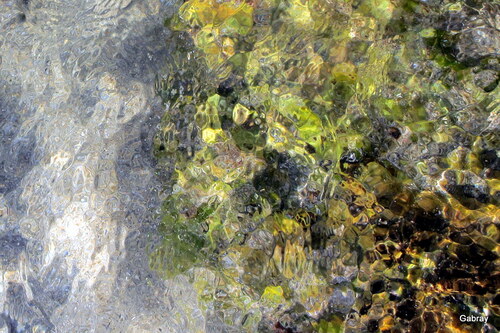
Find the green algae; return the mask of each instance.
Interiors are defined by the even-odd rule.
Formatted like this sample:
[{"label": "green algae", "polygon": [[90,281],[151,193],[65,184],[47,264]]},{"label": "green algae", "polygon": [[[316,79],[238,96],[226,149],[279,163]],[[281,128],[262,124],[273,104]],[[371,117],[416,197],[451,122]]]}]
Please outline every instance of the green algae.
[{"label": "green algae", "polygon": [[498,89],[494,80],[479,85],[478,73],[498,70],[498,57],[487,47],[478,46],[477,60],[461,54],[466,26],[455,31],[441,25],[440,19],[452,25],[456,16],[468,17],[473,10],[484,16],[493,10],[486,4],[474,9],[471,4],[458,2],[374,1],[213,1],[188,0],[166,24],[175,32],[177,47],[172,54],[172,73],[156,86],[167,107],[162,129],[155,140],[159,166],[172,171],[171,193],[164,203],[162,231],[165,240],[151,256],[151,266],[170,277],[183,273],[191,277],[206,310],[228,324],[249,331],[306,332],[379,331],[465,331],[479,327],[458,321],[459,314],[490,312],[490,328],[499,327],[499,310],[496,302],[498,267]]}]

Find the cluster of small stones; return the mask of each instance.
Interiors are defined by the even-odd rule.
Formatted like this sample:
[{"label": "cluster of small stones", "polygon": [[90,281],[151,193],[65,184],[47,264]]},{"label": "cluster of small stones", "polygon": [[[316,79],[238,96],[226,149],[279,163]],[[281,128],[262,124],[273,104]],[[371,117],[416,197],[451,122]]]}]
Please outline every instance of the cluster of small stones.
[{"label": "cluster of small stones", "polygon": [[[496,331],[500,325],[500,312],[498,255],[500,186],[498,77],[499,69],[499,5],[488,1],[337,0],[333,1],[188,1],[166,23],[174,33],[170,75],[159,82],[157,88],[167,107],[162,130],[157,134],[155,146],[159,165],[171,171],[170,195],[164,202],[163,244],[151,256],[151,265],[168,276],[184,273],[191,277],[207,312],[217,318],[217,323],[260,332],[415,332]],[[489,317],[487,322],[460,319]]]}]

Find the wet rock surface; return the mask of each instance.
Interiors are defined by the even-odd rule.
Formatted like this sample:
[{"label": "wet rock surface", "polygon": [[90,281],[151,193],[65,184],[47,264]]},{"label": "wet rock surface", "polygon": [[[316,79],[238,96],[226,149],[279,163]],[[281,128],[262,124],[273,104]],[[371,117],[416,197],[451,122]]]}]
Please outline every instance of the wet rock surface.
[{"label": "wet rock surface", "polygon": [[[210,1],[188,0],[166,22],[174,32],[173,63],[189,67],[189,80],[172,73],[156,86],[167,106],[154,146],[159,167],[173,173],[168,184],[173,190],[163,203],[161,232],[164,238],[152,254],[155,269],[168,275],[186,274],[194,280],[202,307],[213,316],[207,327],[224,323],[236,331],[263,332],[418,332],[493,331],[499,330],[498,269],[498,62],[499,58],[498,3],[487,1],[340,1]],[[460,322],[460,314],[489,315],[488,324]],[[176,253],[175,260],[165,260],[169,253]]]},{"label": "wet rock surface", "polygon": [[[0,329],[9,332],[202,332],[375,332],[496,331],[500,328],[498,249],[499,205],[498,4],[490,1],[337,0],[327,1],[231,1],[141,2],[132,0],[44,1],[5,1],[0,8]],[[488,324],[459,322],[459,314],[490,315]]]},{"label": "wet rock surface", "polygon": [[197,309],[197,300],[185,279],[163,280],[149,268],[148,253],[158,240],[156,213],[164,187],[155,174],[155,163],[151,150],[152,138],[163,110],[160,100],[155,97],[154,82],[168,58],[167,30],[163,26],[163,20],[172,7],[166,2],[110,1],[2,1],[0,8],[0,332],[123,332],[127,331],[172,332],[200,331],[204,326],[204,317]]}]

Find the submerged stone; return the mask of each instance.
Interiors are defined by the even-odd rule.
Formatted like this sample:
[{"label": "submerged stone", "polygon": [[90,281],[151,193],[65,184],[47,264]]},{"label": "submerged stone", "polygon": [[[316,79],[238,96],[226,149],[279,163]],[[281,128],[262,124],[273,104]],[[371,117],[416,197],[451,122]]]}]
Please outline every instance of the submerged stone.
[{"label": "submerged stone", "polygon": [[[161,92],[167,107],[158,146],[165,148],[157,155],[175,163],[172,192],[165,200],[163,224],[164,240],[152,262],[161,262],[168,252],[180,256],[167,262],[171,272],[188,274],[198,287],[201,302],[230,326],[253,332],[434,331],[449,324],[462,328],[455,318],[459,310],[451,310],[447,298],[462,297],[459,309],[498,309],[493,304],[493,284],[486,276],[487,270],[498,276],[498,270],[493,263],[498,255],[498,141],[494,133],[498,77],[493,60],[498,56],[498,39],[486,20],[495,7],[481,3],[474,7],[469,2],[435,1],[232,1],[219,2],[191,0],[184,3],[169,24],[177,33],[179,43],[189,35],[193,74],[184,95],[167,92],[179,85],[167,78]],[[172,56],[186,58],[185,51]]]}]

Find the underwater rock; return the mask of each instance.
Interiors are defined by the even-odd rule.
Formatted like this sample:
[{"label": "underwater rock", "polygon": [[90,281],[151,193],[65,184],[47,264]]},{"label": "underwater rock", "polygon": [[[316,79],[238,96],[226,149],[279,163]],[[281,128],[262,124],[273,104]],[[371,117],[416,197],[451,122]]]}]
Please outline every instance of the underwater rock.
[{"label": "underwater rock", "polygon": [[[410,331],[432,330],[454,323],[454,315],[438,297],[473,291],[485,309],[491,309],[490,284],[485,283],[478,267],[453,232],[472,237],[482,264],[490,268],[496,241],[497,151],[492,128],[496,114],[495,93],[498,79],[492,59],[498,55],[498,37],[492,34],[487,18],[493,7],[478,9],[469,4],[444,1],[318,1],[204,2],[189,0],[168,23],[182,38],[191,37],[191,55],[204,67],[189,80],[206,82],[184,96],[169,97],[168,89],[175,86],[171,77],[164,80],[160,90],[167,106],[158,147],[168,147],[161,156],[175,163],[172,194],[165,200],[163,215],[164,241],[158,256],[177,251],[187,261],[172,264],[196,280],[207,308],[218,309],[221,320],[243,330],[267,332]],[[180,124],[189,125],[193,116],[196,126],[191,126],[189,140],[198,144],[188,155],[184,150],[185,133]],[[193,272],[201,269],[224,281],[214,287]],[[193,235],[180,244],[173,238],[187,230]],[[468,289],[463,284],[475,276],[481,280]],[[241,326],[232,316],[248,318]],[[467,301],[467,310],[477,306]]]},{"label": "underwater rock", "polygon": [[397,305],[396,312],[396,316],[402,319],[409,320],[413,319],[417,314],[417,306],[414,300],[405,300],[404,301]]},{"label": "underwater rock", "polygon": [[[304,168],[294,162],[287,154],[275,152],[271,152],[266,159],[268,163],[268,167],[254,177],[253,184],[259,194],[263,196],[275,205],[280,210],[291,207],[293,198],[298,186],[302,185],[306,179],[307,175]],[[274,202],[276,198],[280,198],[279,202]]]},{"label": "underwater rock", "polygon": [[482,179],[470,171],[456,171],[446,170],[443,174],[441,183],[449,194],[459,201],[463,205],[471,209],[474,209],[488,202],[490,197],[489,194],[489,189],[487,183]]},{"label": "underwater rock", "polygon": [[498,4],[490,3],[481,1],[476,8],[465,3],[450,4],[445,12],[444,17],[439,21],[443,23],[440,28],[446,32],[440,42],[443,49],[450,51],[456,60],[470,67],[478,65],[483,59],[499,57],[500,39],[498,36],[497,29]]},{"label": "underwater rock", "polygon": [[6,233],[0,237],[0,265],[7,266],[15,264],[19,256],[26,248],[27,240],[18,234],[12,233]]},{"label": "underwater rock", "polygon": [[486,92],[490,92],[494,90],[498,84],[499,77],[498,76],[498,72],[493,70],[483,70],[485,71],[481,71],[474,76],[474,82],[475,84]]},{"label": "underwater rock", "polygon": [[463,29],[466,31],[460,33],[457,38],[456,47],[457,54],[456,55],[457,60],[471,66],[478,64],[483,59],[491,57],[498,57],[499,55],[498,51],[500,48],[500,39],[496,30],[492,28],[482,27],[472,27]]},{"label": "underwater rock", "polygon": [[337,288],[330,297],[328,303],[329,312],[330,311],[334,313],[339,312],[337,313],[347,314],[351,309],[355,301],[355,293],[351,290],[343,291]]}]

